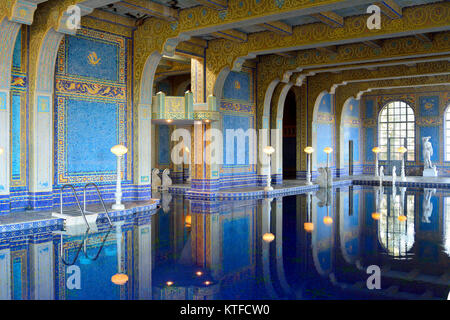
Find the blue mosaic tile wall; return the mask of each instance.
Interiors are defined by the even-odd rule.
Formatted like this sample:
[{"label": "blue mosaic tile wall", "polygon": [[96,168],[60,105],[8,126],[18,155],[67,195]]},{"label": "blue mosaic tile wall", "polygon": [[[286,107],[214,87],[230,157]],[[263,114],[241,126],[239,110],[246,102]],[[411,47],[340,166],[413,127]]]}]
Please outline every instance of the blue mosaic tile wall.
[{"label": "blue mosaic tile wall", "polygon": [[220,173],[220,187],[223,188],[256,185],[256,165],[250,164],[249,152],[250,145],[247,137],[244,145],[238,146],[237,139],[234,139],[234,146],[230,148],[227,147],[232,143],[232,139],[227,142],[226,129],[236,130],[241,129],[245,132],[249,129],[256,128],[255,77],[256,69],[244,67],[241,72],[230,72],[225,82],[223,90],[223,97],[220,103],[220,110],[222,114],[222,128],[224,136],[223,142],[224,146],[223,158],[223,163]]}]

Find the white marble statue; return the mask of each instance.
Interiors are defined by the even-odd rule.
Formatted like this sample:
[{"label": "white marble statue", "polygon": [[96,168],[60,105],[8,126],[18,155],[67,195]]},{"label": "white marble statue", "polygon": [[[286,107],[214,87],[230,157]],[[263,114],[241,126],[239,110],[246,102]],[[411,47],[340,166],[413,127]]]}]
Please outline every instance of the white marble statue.
[{"label": "white marble statue", "polygon": [[437,190],[428,188],[424,190],[423,209],[422,223],[431,223],[430,218],[432,214],[433,210],[433,205],[431,202],[431,197],[437,192],[435,191]]},{"label": "white marble statue", "polygon": [[161,200],[162,200],[162,211],[166,213],[170,211],[170,203],[172,200],[172,195],[169,193],[164,193]]},{"label": "white marble statue", "polygon": [[169,176],[170,173],[170,169],[164,169],[164,170],[162,174],[162,190],[168,190],[168,187],[172,185],[172,180]]},{"label": "white marble statue", "polygon": [[161,184],[161,180],[159,176],[160,170],[156,168],[152,170],[152,180],[151,182],[153,191],[154,190],[158,190],[158,188]]},{"label": "white marble statue", "polygon": [[319,168],[318,169],[319,175],[317,179],[317,184],[318,182],[319,187],[323,188],[327,188],[328,184],[328,181],[327,172],[326,168],[321,167]]},{"label": "white marble statue", "polygon": [[437,171],[436,166],[432,164],[431,159],[432,154],[433,156],[433,149],[432,145],[430,141],[431,137],[423,137],[422,140],[423,149],[422,150],[423,154],[424,166],[423,176],[437,176]]}]

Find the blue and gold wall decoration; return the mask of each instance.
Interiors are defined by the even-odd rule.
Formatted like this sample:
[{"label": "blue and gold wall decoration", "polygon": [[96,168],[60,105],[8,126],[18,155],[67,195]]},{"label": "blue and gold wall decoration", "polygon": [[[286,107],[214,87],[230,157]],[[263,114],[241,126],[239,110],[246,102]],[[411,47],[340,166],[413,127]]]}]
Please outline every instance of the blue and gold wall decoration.
[{"label": "blue and gold wall decoration", "polygon": [[[222,114],[222,123],[224,152],[223,153],[223,163],[220,174],[222,188],[233,186],[234,187],[256,184],[256,164],[249,164],[249,156],[250,146],[247,138],[243,152],[236,152],[237,144],[235,141],[233,150],[228,148],[226,140],[226,129],[236,130],[241,129],[245,132],[249,129],[256,128],[255,120],[256,118],[255,87],[255,68],[243,67],[241,72],[230,72],[224,84],[222,99],[220,103],[220,111]],[[254,151],[256,156],[256,141]]]},{"label": "blue and gold wall decoration", "polygon": [[116,159],[109,149],[116,144],[125,144],[130,150],[124,160],[123,180],[131,182],[132,176],[132,134],[131,125],[132,109],[129,90],[130,86],[128,73],[131,69],[128,45],[130,39],[117,35],[86,28],[82,28],[75,36],[65,36],[58,51],[55,81],[56,96],[55,101],[55,155],[55,184],[78,183],[97,182],[95,183],[110,182],[115,181]]},{"label": "blue and gold wall decoration", "polygon": [[439,115],[439,96],[422,96],[424,97],[420,97],[419,101],[420,109],[420,116],[422,117],[437,116]]}]

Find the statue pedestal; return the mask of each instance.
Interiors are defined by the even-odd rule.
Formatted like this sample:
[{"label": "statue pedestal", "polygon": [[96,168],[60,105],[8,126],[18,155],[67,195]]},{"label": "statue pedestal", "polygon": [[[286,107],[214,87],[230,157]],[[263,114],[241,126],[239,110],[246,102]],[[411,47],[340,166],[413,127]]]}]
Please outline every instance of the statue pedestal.
[{"label": "statue pedestal", "polygon": [[423,176],[426,177],[436,177],[438,176],[436,167],[431,168],[425,169],[423,171]]}]

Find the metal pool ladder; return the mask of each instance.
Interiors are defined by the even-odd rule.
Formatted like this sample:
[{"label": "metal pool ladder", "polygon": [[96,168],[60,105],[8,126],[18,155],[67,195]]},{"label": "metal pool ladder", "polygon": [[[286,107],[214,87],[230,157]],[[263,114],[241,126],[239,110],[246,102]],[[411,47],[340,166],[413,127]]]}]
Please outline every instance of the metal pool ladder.
[{"label": "metal pool ladder", "polygon": [[61,187],[60,194],[60,214],[63,215],[63,193],[64,189],[69,188],[71,189],[76,201],[78,207],[81,213],[87,228],[87,232],[90,228],[90,227],[86,217],[83,209],[78,198],[75,187],[71,184],[66,184]]},{"label": "metal pool ladder", "polygon": [[84,204],[83,209],[85,213],[95,213],[93,212],[88,212],[86,209],[86,202],[87,204],[86,197],[86,192],[87,188],[91,186],[95,188],[96,191],[101,203],[105,214],[107,218],[110,225],[111,226],[112,226],[112,222],[110,218],[109,213],[107,209],[105,204],[98,187],[96,184],[91,182],[92,183],[87,183],[84,187],[83,200]]}]

